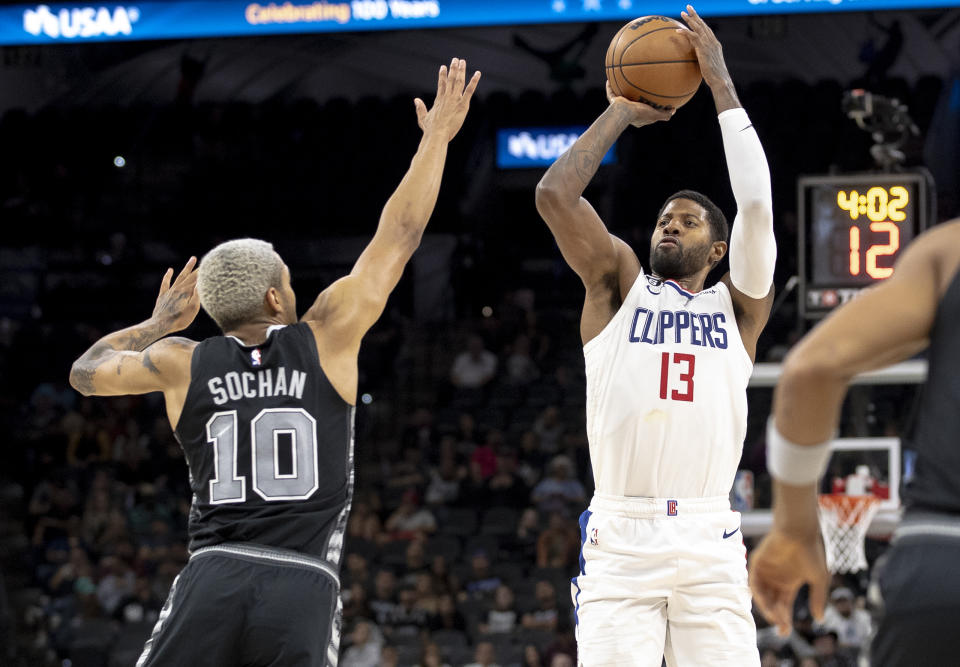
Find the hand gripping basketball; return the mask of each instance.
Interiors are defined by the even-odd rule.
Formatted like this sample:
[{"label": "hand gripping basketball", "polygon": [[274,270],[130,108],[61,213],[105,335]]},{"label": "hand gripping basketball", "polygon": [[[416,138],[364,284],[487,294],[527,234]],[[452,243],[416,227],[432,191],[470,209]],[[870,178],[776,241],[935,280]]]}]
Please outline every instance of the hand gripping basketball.
[{"label": "hand gripping basketball", "polygon": [[689,28],[681,28],[676,31],[684,35],[690,42],[694,49],[699,63],[701,73],[708,86],[713,88],[715,84],[721,83],[731,80],[722,53],[722,47],[712,30],[697,13],[692,5],[688,4],[686,10],[680,14]]},{"label": "hand gripping basketball", "polygon": [[663,110],[658,110],[644,103],[632,101],[622,96],[615,95],[608,80],[606,83],[606,93],[609,103],[624,111],[631,118],[630,124],[636,127],[642,127],[660,121],[670,120],[677,109]]},{"label": "hand gripping basketball", "polygon": [[432,108],[428,111],[422,99],[418,98],[414,99],[418,120],[418,124],[426,136],[435,132],[448,141],[452,140],[461,127],[469,107],[470,100],[478,84],[481,75],[480,71],[476,71],[465,87],[466,60],[453,58],[449,67],[441,66],[439,71],[437,93]]}]

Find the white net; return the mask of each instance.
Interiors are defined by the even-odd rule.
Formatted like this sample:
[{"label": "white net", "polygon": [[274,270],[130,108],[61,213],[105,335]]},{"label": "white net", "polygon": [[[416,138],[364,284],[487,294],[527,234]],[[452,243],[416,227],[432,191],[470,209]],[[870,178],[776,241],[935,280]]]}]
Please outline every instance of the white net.
[{"label": "white net", "polygon": [[840,494],[824,494],[819,497],[819,521],[824,540],[828,570],[834,573],[848,573],[866,569],[868,565],[864,548],[865,538],[870,525],[879,508],[879,499],[873,496],[851,496]]}]

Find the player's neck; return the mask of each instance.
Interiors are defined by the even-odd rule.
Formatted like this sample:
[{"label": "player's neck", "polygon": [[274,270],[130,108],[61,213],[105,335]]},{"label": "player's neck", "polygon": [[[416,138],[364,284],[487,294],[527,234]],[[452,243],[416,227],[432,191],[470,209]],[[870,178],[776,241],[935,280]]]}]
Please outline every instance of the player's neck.
[{"label": "player's neck", "polygon": [[686,291],[692,293],[697,293],[703,290],[704,287],[705,275],[696,274],[691,276],[665,278],[661,276],[654,274],[658,278],[665,281],[670,281],[677,284]]},{"label": "player's neck", "polygon": [[264,317],[245,323],[232,328],[228,331],[223,332],[227,336],[232,336],[238,339],[245,345],[257,345],[266,341],[268,329],[273,326],[286,324],[277,317]]}]

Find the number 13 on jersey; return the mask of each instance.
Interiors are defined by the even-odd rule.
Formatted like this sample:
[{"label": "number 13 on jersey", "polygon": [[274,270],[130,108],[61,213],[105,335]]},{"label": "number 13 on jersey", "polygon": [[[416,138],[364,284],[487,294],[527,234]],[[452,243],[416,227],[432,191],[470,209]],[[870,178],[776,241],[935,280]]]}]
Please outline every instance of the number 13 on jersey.
[{"label": "number 13 on jersey", "polygon": [[676,353],[662,352],[661,359],[660,390],[659,395],[660,399],[693,402],[694,392],[695,354],[674,352]]}]

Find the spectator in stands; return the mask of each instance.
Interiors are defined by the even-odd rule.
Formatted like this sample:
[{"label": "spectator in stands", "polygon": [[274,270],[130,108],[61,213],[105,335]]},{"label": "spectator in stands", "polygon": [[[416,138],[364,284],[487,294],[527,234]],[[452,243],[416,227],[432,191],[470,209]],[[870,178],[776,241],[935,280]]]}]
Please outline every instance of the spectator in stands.
[{"label": "spectator in stands", "polygon": [[496,590],[501,585],[501,578],[491,571],[489,556],[484,550],[478,549],[471,555],[471,571],[464,584],[464,591],[460,594],[461,601],[469,600],[488,600],[492,599]]},{"label": "spectator in stands", "polygon": [[133,571],[118,558],[111,556],[105,556],[99,562],[100,577],[96,590],[96,595],[101,606],[107,615],[113,615],[121,601],[133,593],[136,581]]},{"label": "spectator in stands", "polygon": [[483,341],[479,336],[473,335],[468,340],[467,349],[456,356],[451,369],[450,380],[455,387],[462,389],[478,389],[483,387],[491,381],[495,375],[497,367],[497,358],[493,353],[485,349]]},{"label": "spectator in stands", "polygon": [[434,641],[426,641],[423,646],[420,661],[415,667],[451,667],[448,663],[443,660],[439,647]]},{"label": "spectator in stands", "polygon": [[525,430],[520,439],[520,447],[518,473],[524,480],[527,485],[532,487],[539,481],[547,459],[540,449],[539,436],[532,430]]},{"label": "spectator in stands", "polygon": [[855,667],[854,661],[844,654],[839,651],[839,647],[837,635],[835,631],[823,628],[815,632],[813,644],[816,658],[820,667]]},{"label": "spectator in stands", "polygon": [[392,646],[384,646],[381,652],[380,667],[399,667],[399,656],[396,647]]},{"label": "spectator in stands", "polygon": [[517,626],[518,616],[515,606],[514,594],[509,586],[502,584],[495,590],[494,605],[487,613],[485,621],[479,624],[478,629],[481,634],[501,634],[513,632]]},{"label": "spectator in stands", "polygon": [[560,445],[560,439],[563,434],[565,427],[560,418],[560,409],[555,405],[550,405],[544,409],[542,413],[537,417],[533,424],[532,430],[539,437],[539,445],[540,451],[546,454],[555,454],[559,451]]},{"label": "spectator in stands", "polygon": [[387,520],[385,527],[393,539],[414,539],[426,537],[436,531],[437,526],[435,518],[430,510],[421,506],[419,495],[416,490],[411,488],[404,492],[400,505]]},{"label": "spectator in stands", "polygon": [[523,649],[522,667],[543,667],[543,665],[539,649],[536,645],[528,644]]},{"label": "spectator in stands", "polygon": [[536,558],[540,527],[539,515],[534,507],[527,507],[520,515],[513,540],[510,546],[511,551],[521,557],[524,562],[533,562]]},{"label": "spectator in stands", "polygon": [[440,595],[454,595],[459,589],[459,583],[456,577],[451,574],[449,569],[449,565],[445,556],[439,554],[434,556],[431,562],[430,571],[433,589]]},{"label": "spectator in stands", "polygon": [[345,667],[378,667],[381,663],[381,655],[383,643],[383,637],[379,630],[369,622],[361,620],[357,622],[352,633],[347,637],[351,645],[345,651],[341,663]]},{"label": "spectator in stands", "polygon": [[855,607],[855,596],[849,588],[839,587],[831,593],[830,602],[825,611],[822,625],[826,628],[835,632],[838,636],[839,646],[843,649],[850,649],[858,651],[868,642],[872,632],[870,615],[866,610]]},{"label": "spectator in stands", "polygon": [[389,476],[385,482],[386,488],[399,490],[412,487],[422,487],[427,481],[424,471],[423,450],[415,446],[410,446],[403,449],[401,460],[393,465]]},{"label": "spectator in stands", "polygon": [[486,641],[482,641],[477,643],[475,650],[474,663],[470,663],[465,667],[499,667],[496,661],[496,657],[494,647],[492,643]]},{"label": "spectator in stands", "polygon": [[518,335],[511,346],[505,363],[506,377],[507,381],[514,384],[525,385],[537,379],[540,375],[540,371],[531,355],[530,340],[526,335]]},{"label": "spectator in stands", "polygon": [[417,575],[414,586],[416,597],[415,605],[417,609],[423,611],[430,619],[439,613],[439,598],[434,587],[432,575],[428,572],[424,572]]},{"label": "spectator in stands", "polygon": [[550,582],[541,580],[536,583],[535,589],[536,609],[523,615],[522,620],[522,626],[526,629],[540,630],[551,632],[557,630],[559,612],[558,608],[555,588]]},{"label": "spectator in stands", "polygon": [[427,575],[429,571],[429,567],[426,560],[426,556],[424,544],[423,540],[413,540],[408,545],[405,552],[405,562],[403,572],[401,579],[404,586],[411,587],[415,586],[420,575]]},{"label": "spectator in stands", "polygon": [[559,513],[554,512],[550,514],[548,527],[541,533],[537,541],[536,550],[536,563],[538,567],[567,568],[575,564],[580,547],[578,534],[571,524]]},{"label": "spectator in stands", "polygon": [[430,481],[425,493],[425,503],[430,506],[455,504],[459,498],[460,490],[460,476],[454,456],[450,454],[442,454],[439,466],[431,471]]},{"label": "spectator in stands", "polygon": [[341,577],[341,581],[347,589],[355,583],[367,585],[370,577],[368,560],[363,554],[356,551],[350,550],[347,554],[345,561],[345,567]]},{"label": "spectator in stands", "polygon": [[512,450],[501,449],[496,455],[496,471],[488,481],[488,507],[504,507],[515,508],[523,506],[529,498],[530,489],[517,472],[517,462],[516,453]]},{"label": "spectator in stands", "polygon": [[579,481],[572,477],[572,463],[568,457],[561,455],[552,460],[548,469],[548,476],[534,487],[531,498],[543,515],[552,512],[559,512],[566,516],[570,516],[572,506],[579,506],[585,504],[585,491],[583,486]]},{"label": "spectator in stands", "polygon": [[469,508],[484,507],[488,505],[489,501],[489,488],[483,468],[480,462],[471,460],[468,465],[468,472],[465,478],[461,482],[460,489],[460,498],[459,502],[460,506]]},{"label": "spectator in stands", "polygon": [[343,594],[343,615],[344,621],[350,621],[356,619],[369,617],[373,615],[368,602],[368,594],[365,585],[355,581]]},{"label": "spectator in stands", "polygon": [[431,625],[431,630],[455,630],[463,633],[466,629],[466,620],[463,615],[456,606],[453,595],[444,594],[440,596],[438,604],[439,613],[434,617],[430,619]]},{"label": "spectator in stands", "polygon": [[129,624],[137,624],[142,623],[155,624],[163,605],[163,600],[155,594],[150,585],[150,579],[146,576],[141,575],[136,578],[133,593],[125,597],[118,603],[114,615],[116,619]]},{"label": "spectator in stands", "polygon": [[401,436],[401,441],[404,448],[415,448],[427,452],[432,452],[439,440],[439,435],[434,425],[433,413],[425,407],[420,407],[410,415],[408,422]]},{"label": "spectator in stands", "polygon": [[395,616],[398,605],[396,590],[396,577],[392,571],[382,568],[375,576],[373,598],[369,601],[369,606],[373,613],[377,625],[384,628],[392,623]]},{"label": "spectator in stands", "polygon": [[385,629],[391,638],[402,637],[416,637],[421,630],[427,628],[429,615],[425,609],[417,605],[418,599],[417,591],[413,587],[405,586],[399,592],[398,603],[395,609],[392,627]]},{"label": "spectator in stands", "polygon": [[502,440],[502,434],[498,431],[492,430],[487,432],[487,436],[482,444],[478,444],[471,453],[470,460],[470,465],[477,464],[479,467],[481,476],[485,480],[489,479],[496,471],[497,467],[497,449]]}]

